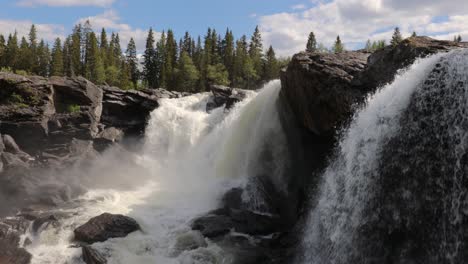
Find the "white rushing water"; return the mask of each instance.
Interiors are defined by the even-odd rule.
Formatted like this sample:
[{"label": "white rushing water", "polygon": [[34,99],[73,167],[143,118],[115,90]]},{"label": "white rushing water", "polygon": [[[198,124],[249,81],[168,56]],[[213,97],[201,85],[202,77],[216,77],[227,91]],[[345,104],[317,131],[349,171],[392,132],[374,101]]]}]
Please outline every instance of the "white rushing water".
[{"label": "white rushing water", "polygon": [[[272,176],[280,175],[284,169],[281,156],[285,154],[284,137],[279,121],[276,103],[280,88],[279,80],[268,83],[260,92],[249,92],[247,98],[228,112],[222,107],[206,113],[206,104],[209,100],[210,94],[198,94],[178,99],[161,99],[159,108],[152,113],[146,132],[143,150],[139,154],[128,157],[135,165],[131,167],[115,161],[112,157],[119,154],[109,153],[96,163],[101,163],[95,173],[111,173],[107,178],[111,182],[114,174],[127,179],[135,179],[134,188],[122,190],[104,188],[91,190],[73,202],[77,205],[62,209],[61,213],[69,216],[63,219],[59,228],[48,228],[38,235],[28,234],[33,243],[26,249],[33,254],[33,263],[81,263],[81,249],[70,247],[73,243],[73,229],[95,216],[105,212],[129,215],[137,220],[142,227],[142,231],[132,233],[126,238],[111,239],[103,243],[97,243],[92,245],[105,255],[110,263],[159,263],[163,264],[178,263],[229,263],[229,256],[223,253],[221,248],[207,240],[208,246],[192,250],[186,250],[179,248],[184,239],[203,239],[189,227],[190,221],[195,217],[217,208],[221,195],[231,188],[239,186],[245,187],[249,182],[249,177],[268,170]],[[266,146],[272,148],[273,161],[265,163],[258,162],[261,150]],[[253,192],[245,197],[257,207],[262,207],[262,202]],[[272,179],[280,185],[280,176]]]},{"label": "white rushing water", "polygon": [[393,136],[397,135],[399,130],[399,118],[410,102],[412,94],[420,88],[435,65],[443,55],[439,54],[425,59],[421,59],[407,69],[399,73],[394,82],[383,87],[376,93],[369,98],[364,108],[355,115],[352,122],[341,140],[337,149],[337,156],[323,174],[320,190],[314,207],[311,211],[305,233],[302,249],[303,254],[299,258],[301,263],[308,264],[339,263],[354,263],[352,257],[356,256],[355,233],[365,223],[365,219],[372,216],[369,212],[365,211],[367,202],[373,199],[373,184],[379,177],[377,169],[382,148]]}]

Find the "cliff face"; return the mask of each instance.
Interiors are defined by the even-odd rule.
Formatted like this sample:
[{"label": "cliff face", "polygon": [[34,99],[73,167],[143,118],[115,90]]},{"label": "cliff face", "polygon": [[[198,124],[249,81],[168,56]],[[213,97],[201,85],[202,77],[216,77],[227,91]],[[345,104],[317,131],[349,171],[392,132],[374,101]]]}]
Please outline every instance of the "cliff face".
[{"label": "cliff face", "polygon": [[316,136],[333,136],[338,128],[353,114],[353,105],[361,102],[367,95],[383,85],[392,81],[399,70],[413,64],[417,58],[427,56],[439,52],[445,52],[457,48],[466,47],[466,44],[436,40],[426,37],[413,37],[405,40],[395,47],[389,46],[372,54],[359,51],[347,52],[339,54],[319,53],[300,53],[295,55],[287,68],[281,73],[282,91],[282,98],[288,104],[301,126]]}]

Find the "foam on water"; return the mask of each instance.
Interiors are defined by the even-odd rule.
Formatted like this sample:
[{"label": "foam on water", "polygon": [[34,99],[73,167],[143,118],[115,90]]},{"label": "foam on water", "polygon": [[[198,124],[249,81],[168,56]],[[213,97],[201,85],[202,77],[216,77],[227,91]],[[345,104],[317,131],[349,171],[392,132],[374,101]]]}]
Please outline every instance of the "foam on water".
[{"label": "foam on water", "polygon": [[[38,235],[28,234],[33,243],[26,249],[33,254],[33,263],[81,263],[81,249],[72,247],[73,229],[95,216],[105,212],[125,214],[135,218],[142,227],[142,231],[133,233],[125,238],[111,239],[103,243],[97,243],[92,245],[107,257],[110,263],[195,263],[229,263],[230,257],[223,253],[221,248],[207,240],[207,247],[190,250],[178,249],[175,243],[182,238],[197,236],[189,227],[190,221],[195,217],[214,209],[218,206],[220,196],[229,189],[238,186],[246,187],[249,183],[249,177],[267,169],[282,173],[284,166],[277,156],[284,155],[285,147],[278,143],[272,144],[268,143],[284,140],[276,108],[276,101],[280,88],[280,81],[273,81],[258,92],[248,92],[246,99],[227,112],[222,108],[215,109],[210,113],[206,113],[206,104],[210,99],[209,93],[199,94],[177,99],[160,99],[160,107],[152,113],[146,130],[144,147],[140,154],[132,157],[138,169],[120,168],[118,163],[108,165],[114,171],[129,172],[128,178],[140,179],[136,174],[146,174],[150,180],[135,184],[137,188],[126,190],[103,189],[91,190],[73,202],[73,206],[61,210],[62,214],[69,215],[63,219],[59,228],[49,228]],[[270,161],[265,165],[259,161],[259,153],[264,146],[271,148],[277,162]],[[245,198],[252,199],[261,205],[261,199],[255,197],[253,192]],[[270,173],[275,178],[276,173]]]}]

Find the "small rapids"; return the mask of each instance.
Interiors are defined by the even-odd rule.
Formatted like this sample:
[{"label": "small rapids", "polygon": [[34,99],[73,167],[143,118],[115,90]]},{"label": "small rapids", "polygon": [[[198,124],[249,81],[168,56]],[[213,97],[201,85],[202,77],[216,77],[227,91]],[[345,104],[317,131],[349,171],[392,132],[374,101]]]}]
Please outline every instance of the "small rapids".
[{"label": "small rapids", "polygon": [[[126,157],[132,166],[117,162],[118,151],[110,150],[97,162],[95,173],[110,174],[108,178],[112,182],[112,175],[119,174],[136,181],[130,189],[110,189],[106,188],[92,189],[55,213],[64,215],[58,226],[49,227],[38,234],[31,232],[24,236],[33,242],[26,249],[33,254],[33,263],[81,263],[81,249],[74,246],[73,229],[94,217],[105,212],[127,215],[137,220],[142,227],[142,231],[135,232],[124,238],[111,239],[105,242],[93,244],[111,263],[176,263],[189,264],[230,263],[232,256],[223,252],[222,248],[190,228],[190,220],[218,207],[222,194],[234,187],[246,188],[243,199],[256,211],[266,210],[266,206],[261,196],[256,195],[257,182],[251,178],[257,175],[269,174],[280,189],[286,154],[285,138],[279,119],[276,103],[280,89],[280,81],[272,81],[258,92],[248,92],[247,98],[228,112],[223,107],[215,109],[210,113],[205,112],[211,95],[207,93],[176,99],[161,99],[159,108],[152,113],[146,130],[144,144],[140,153]],[[203,246],[193,249],[186,246],[194,241]],[[270,158],[262,157],[267,148]]]}]

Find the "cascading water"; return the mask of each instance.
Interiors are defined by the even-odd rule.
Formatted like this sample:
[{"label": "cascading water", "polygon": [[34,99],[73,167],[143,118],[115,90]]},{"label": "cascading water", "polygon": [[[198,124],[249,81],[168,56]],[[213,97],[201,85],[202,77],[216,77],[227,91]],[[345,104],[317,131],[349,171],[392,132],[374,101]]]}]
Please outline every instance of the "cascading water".
[{"label": "cascading water", "polygon": [[[206,113],[206,104],[211,99],[208,93],[194,95],[178,99],[162,99],[159,108],[153,112],[147,128],[144,147],[142,153],[128,158],[134,160],[132,167],[117,164],[112,157],[119,155],[112,151],[96,162],[100,166],[92,173],[110,173],[126,174],[126,178],[140,179],[139,174],[145,174],[149,180],[136,184],[136,188],[129,190],[98,189],[89,191],[59,211],[65,216],[58,227],[50,227],[36,235],[32,232],[26,235],[33,242],[26,249],[33,254],[33,263],[81,263],[81,249],[72,247],[73,229],[95,216],[105,212],[126,214],[136,219],[142,227],[142,232],[135,232],[125,238],[111,239],[103,243],[97,243],[92,245],[105,255],[110,263],[230,263],[230,257],[218,246],[191,230],[189,224],[192,219],[217,207],[221,195],[231,188],[241,186],[247,190],[244,197],[254,210],[266,210],[264,199],[254,191],[262,186],[256,185],[255,177],[268,175],[273,183],[281,189],[281,176],[285,169],[287,151],[285,139],[279,120],[276,103],[280,88],[279,81],[273,81],[259,92],[249,92],[247,98],[238,104],[227,113],[223,108],[214,109],[211,113]],[[195,249],[179,247],[185,240],[196,241],[205,246]]]},{"label": "cascading water", "polygon": [[468,55],[468,51],[459,50],[419,60],[411,67],[398,75],[393,83],[384,87],[369,99],[366,106],[356,114],[338,147],[336,157],[323,174],[321,190],[311,211],[306,229],[299,262],[316,264],[337,263],[466,263],[468,259],[468,155]]}]

